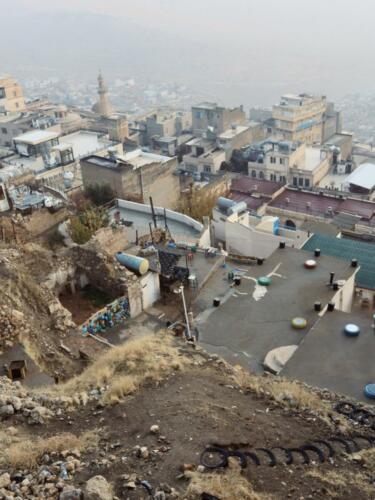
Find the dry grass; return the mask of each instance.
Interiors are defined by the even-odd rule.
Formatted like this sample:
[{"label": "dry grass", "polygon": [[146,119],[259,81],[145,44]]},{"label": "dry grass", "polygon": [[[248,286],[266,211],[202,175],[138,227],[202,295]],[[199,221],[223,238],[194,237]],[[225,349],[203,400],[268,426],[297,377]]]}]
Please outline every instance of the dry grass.
[{"label": "dry grass", "polygon": [[140,339],[132,340],[108,351],[87,368],[83,373],[63,384],[55,386],[49,390],[56,396],[68,396],[94,388],[107,387],[103,400],[107,403],[116,403],[125,396],[135,392],[140,386],[147,382],[160,382],[172,372],[180,369],[190,361],[180,356],[177,348],[173,345],[174,339],[169,333],[158,333],[158,336],[147,336]]},{"label": "dry grass", "polygon": [[356,488],[361,492],[368,496],[368,498],[373,498],[374,491],[373,486],[367,477],[360,473],[355,473],[342,470],[337,472],[318,469],[312,469],[307,472],[307,475],[316,479],[317,479],[326,485],[327,489],[327,498],[341,498],[346,493],[348,488]]},{"label": "dry grass", "polygon": [[283,405],[293,407],[300,410],[309,410],[322,417],[326,418],[331,411],[329,405],[322,400],[318,395],[297,382],[278,378],[269,378],[261,377],[248,373],[240,367],[235,367],[235,373],[234,377],[236,382],[243,390],[252,392],[259,396],[267,396]]},{"label": "dry grass", "polygon": [[200,500],[202,493],[207,493],[216,496],[222,500],[232,500],[236,499],[247,500],[265,500],[271,497],[259,494],[254,491],[251,485],[241,473],[241,468],[237,462],[230,460],[230,467],[224,472],[210,473],[186,472],[187,477],[189,477],[191,481],[184,496],[184,500]]},{"label": "dry grass", "polygon": [[363,461],[364,466],[365,466],[369,469],[372,474],[375,474],[375,448],[370,448],[364,450],[359,453]]},{"label": "dry grass", "polygon": [[24,434],[9,435],[6,431],[1,431],[0,436],[1,449],[0,454],[0,466],[10,466],[13,468],[33,468],[37,467],[39,459],[45,454],[60,453],[66,450],[77,450],[81,452],[87,449],[96,447],[98,443],[98,435],[96,431],[92,431],[86,432],[79,436],[69,433],[63,433],[47,438],[35,437]]}]

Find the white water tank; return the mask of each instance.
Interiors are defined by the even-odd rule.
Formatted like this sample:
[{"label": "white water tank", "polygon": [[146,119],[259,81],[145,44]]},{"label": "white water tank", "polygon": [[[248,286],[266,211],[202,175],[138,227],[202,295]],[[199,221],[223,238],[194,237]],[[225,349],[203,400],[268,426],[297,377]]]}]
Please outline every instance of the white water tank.
[{"label": "white water tank", "polygon": [[67,172],[64,172],[63,177],[64,186],[67,188],[69,188],[71,187],[73,182],[74,176],[73,172],[69,171],[65,171]]}]

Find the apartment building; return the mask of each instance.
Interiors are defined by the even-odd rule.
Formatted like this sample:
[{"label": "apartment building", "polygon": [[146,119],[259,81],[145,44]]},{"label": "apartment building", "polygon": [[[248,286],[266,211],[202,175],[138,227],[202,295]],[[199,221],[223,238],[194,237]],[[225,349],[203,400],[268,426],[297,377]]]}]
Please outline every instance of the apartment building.
[{"label": "apartment building", "polygon": [[263,179],[280,182],[285,184],[289,183],[295,186],[309,188],[315,186],[328,173],[330,166],[330,153],[324,148],[308,146],[304,143],[287,141],[280,141],[272,139],[268,139],[256,145],[250,146],[243,152],[243,156],[248,162],[248,175],[253,178]]},{"label": "apartment building", "polygon": [[173,209],[177,206],[180,195],[180,188],[179,177],[175,175],[177,164],[177,157],[172,158],[152,153],[148,153],[139,149],[116,157],[104,157],[96,155],[90,155],[80,160],[83,184],[85,188],[97,184],[109,184],[119,198],[143,203],[149,203],[149,197],[153,198],[155,205]]},{"label": "apartment building", "polygon": [[341,126],[340,119],[335,115],[332,103],[327,103],[325,96],[316,96],[305,94],[293,95],[295,94],[287,94],[282,96],[279,104],[274,105],[272,110],[273,128],[272,134],[278,137],[286,140],[303,142],[308,144],[321,143],[329,137],[326,136],[335,134]]},{"label": "apartment building", "polygon": [[193,134],[200,137],[210,135],[214,137],[221,134],[233,125],[242,125],[246,123],[246,115],[242,106],[234,108],[225,108],[217,105],[217,103],[205,102],[192,107],[192,120]]},{"label": "apartment building", "polygon": [[0,77],[0,113],[13,113],[23,111],[25,108],[25,102],[22,88],[15,79],[10,76]]}]

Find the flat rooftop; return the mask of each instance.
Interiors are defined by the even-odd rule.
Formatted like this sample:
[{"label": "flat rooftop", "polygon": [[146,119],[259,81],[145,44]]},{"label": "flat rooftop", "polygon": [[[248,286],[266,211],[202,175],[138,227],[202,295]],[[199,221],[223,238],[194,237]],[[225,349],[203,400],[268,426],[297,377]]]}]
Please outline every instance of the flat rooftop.
[{"label": "flat rooftop", "polygon": [[247,205],[248,210],[253,211],[257,211],[261,206],[269,201],[269,198],[264,196],[255,196],[235,191],[231,191],[228,196],[228,198],[236,202],[244,201]]},{"label": "flat rooftop", "polygon": [[207,102],[202,102],[196,105],[192,106],[193,108],[210,109],[216,109],[218,105],[214,102],[209,102],[205,101]]},{"label": "flat rooftop", "polygon": [[43,130],[34,130],[27,132],[16,137],[14,139],[15,142],[20,142],[31,145],[37,145],[41,143],[46,142],[58,138],[60,134],[51,131]]},{"label": "flat rooftop", "polygon": [[375,185],[375,164],[371,163],[363,163],[356,168],[345,180],[345,183],[351,184],[370,191],[374,189]]},{"label": "flat rooftop", "polygon": [[[111,209],[109,213],[111,220],[114,219],[114,214],[116,211],[120,211],[120,218],[133,223],[132,225],[127,228],[131,239],[135,242],[135,231],[138,230],[139,236],[149,234],[150,230],[149,226],[150,222],[154,228],[150,205],[141,205],[149,208],[147,212],[131,208],[117,207]],[[173,238],[182,239],[186,238],[190,240],[194,238],[199,238],[200,232],[192,226],[179,220],[173,219],[167,216],[167,224]],[[158,227],[163,228],[165,227],[164,217],[161,215],[157,215],[156,218]]]},{"label": "flat rooftop", "polygon": [[[200,332],[200,341],[205,348],[222,356],[232,363],[237,363],[253,372],[263,372],[262,364],[267,353],[277,347],[300,344],[306,334],[320,317],[314,309],[314,302],[320,301],[323,307],[330,301],[335,293],[327,285],[331,272],[335,272],[335,280],[347,280],[354,272],[349,262],[326,256],[320,257],[317,267],[312,270],[304,268],[304,262],[311,257],[311,253],[291,248],[277,249],[263,265],[247,266],[227,262],[227,269],[217,271],[217,278],[209,280],[199,303],[197,320]],[[226,277],[230,270],[241,273],[242,278],[240,287],[230,288]],[[305,330],[292,329],[291,322],[294,317],[304,317],[309,324]],[[255,281],[262,276],[270,276],[273,283],[268,287],[260,287]],[[217,308],[212,306],[212,302],[215,297],[221,297],[222,304]]]},{"label": "flat rooftop", "polygon": [[370,289],[375,290],[375,244],[365,242],[356,240],[341,238],[336,238],[331,236],[319,234],[315,234],[304,244],[303,249],[307,251],[314,251],[314,249],[319,248],[322,254],[350,261],[357,258],[360,268],[356,276],[356,282],[358,286]]},{"label": "flat rooftop", "polygon": [[219,139],[229,139],[229,140],[246,131],[250,129],[250,126],[237,125],[237,126],[228,129],[221,134],[219,135]]},{"label": "flat rooftop", "polygon": [[107,148],[114,144],[113,142],[106,139],[95,132],[82,130],[60,137],[60,144],[72,147],[74,155],[76,159],[86,156]]},{"label": "flat rooftop", "polygon": [[314,193],[291,188],[287,188],[270,202],[269,206],[286,210],[325,217],[332,217],[340,212],[352,213],[361,217],[361,223],[375,225],[375,203],[361,200],[353,198],[337,197],[324,194]]},{"label": "flat rooftop", "polygon": [[337,133],[339,134],[335,134],[325,141],[325,144],[328,145],[340,146],[353,139],[353,135],[351,134]]},{"label": "flat rooftop", "polygon": [[[372,402],[364,396],[363,391],[365,384],[375,381],[375,365],[374,361],[375,343],[375,335],[371,326],[372,322],[371,311],[358,308],[354,308],[350,314],[338,311],[328,312],[319,320],[305,337],[298,348],[281,373],[285,377],[300,379],[310,385],[328,389],[370,403]],[[347,337],[343,332],[344,328],[347,323],[353,323],[359,326],[361,331],[359,336],[354,338]]]},{"label": "flat rooftop", "polygon": [[132,165],[134,169],[136,169],[146,165],[158,162],[159,163],[165,163],[171,160],[170,157],[153,153],[146,152],[139,149],[134,150],[118,157],[118,159]]},{"label": "flat rooftop", "polygon": [[283,186],[280,183],[272,181],[257,179],[246,176],[242,176],[231,180],[231,190],[233,191],[250,194],[253,193],[258,193],[266,195],[271,195],[277,192]]}]

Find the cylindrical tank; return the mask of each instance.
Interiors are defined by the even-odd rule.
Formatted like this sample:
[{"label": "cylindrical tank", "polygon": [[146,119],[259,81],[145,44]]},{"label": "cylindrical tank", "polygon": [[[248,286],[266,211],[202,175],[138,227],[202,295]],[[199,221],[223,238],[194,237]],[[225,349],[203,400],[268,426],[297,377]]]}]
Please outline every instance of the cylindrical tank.
[{"label": "cylindrical tank", "polygon": [[64,172],[63,177],[64,186],[67,188],[71,187],[73,182],[74,176],[73,172],[69,171],[65,171],[67,172]]},{"label": "cylindrical tank", "polygon": [[233,205],[229,208],[228,207],[227,213],[228,215],[232,215],[232,214],[241,212],[247,210],[247,203],[243,201],[241,202],[239,202]]},{"label": "cylindrical tank", "polygon": [[219,208],[223,209],[227,209],[231,207],[236,204],[233,200],[223,197],[219,197],[217,201],[217,204]]},{"label": "cylindrical tank", "polygon": [[140,275],[144,275],[148,271],[149,267],[149,261],[146,259],[132,255],[123,253],[124,252],[119,252],[115,255],[118,262],[132,271],[139,273]]}]

